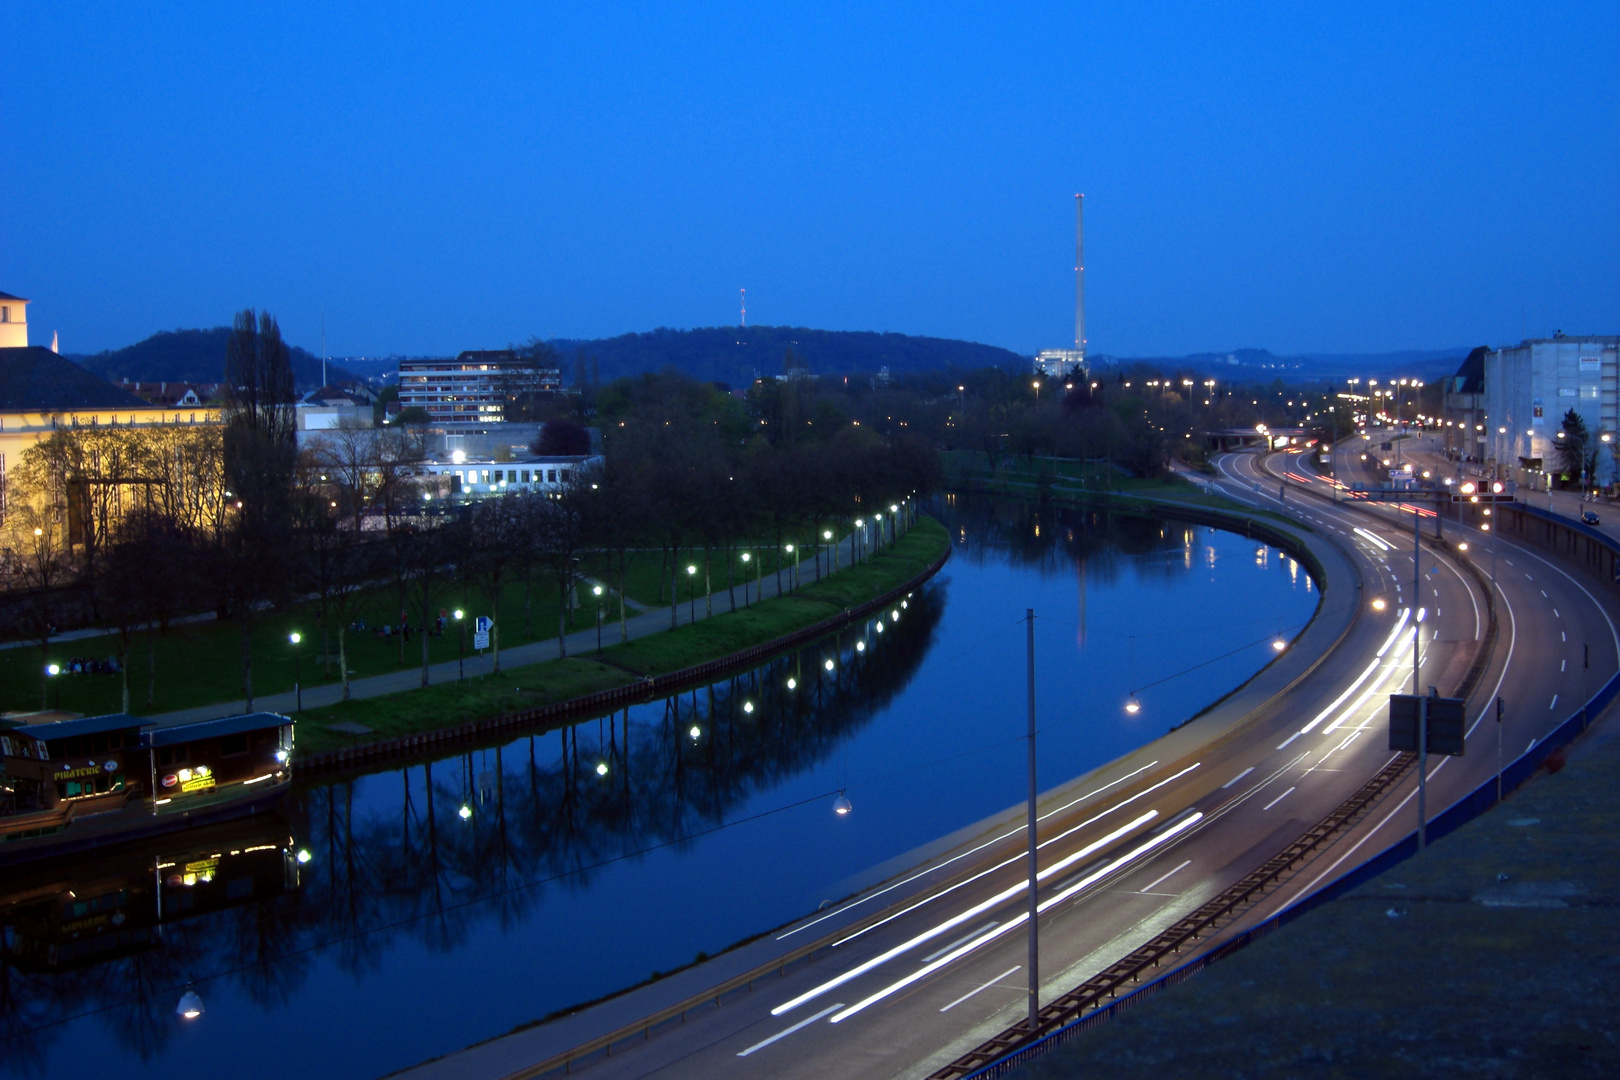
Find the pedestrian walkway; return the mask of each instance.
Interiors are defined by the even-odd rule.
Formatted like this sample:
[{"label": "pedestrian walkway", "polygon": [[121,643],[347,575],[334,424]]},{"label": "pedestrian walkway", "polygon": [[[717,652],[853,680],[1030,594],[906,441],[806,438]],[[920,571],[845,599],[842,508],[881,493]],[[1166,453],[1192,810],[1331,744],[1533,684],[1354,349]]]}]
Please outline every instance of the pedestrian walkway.
[{"label": "pedestrian walkway", "polygon": [[[672,629],[669,606],[647,609],[626,620],[622,640],[617,620],[601,625],[601,641],[605,647]],[[351,699],[369,698],[421,688],[422,668],[418,666],[349,681]],[[484,653],[428,665],[429,684],[438,685],[493,673],[495,656]],[[162,727],[245,713],[249,706],[245,698],[148,716],[143,721]],[[737,586],[739,610],[748,605],[792,591],[793,565],[783,566],[780,575],[770,574]],[[554,660],[562,654],[556,637],[501,649],[499,657],[503,670]],[[700,604],[685,602],[674,605],[676,626],[706,620],[711,603],[713,616],[732,611],[725,591],[717,591]],[[302,708],[309,709],[335,704],[343,700],[341,683],[328,683],[302,689]],[[297,693],[291,691],[254,697],[251,709],[294,715],[299,705]],[[597,627],[566,635],[566,656],[586,659],[597,649]],[[838,542],[836,563],[839,570],[851,566],[853,535]],[[798,566],[800,585],[816,581],[814,564],[806,562]]]}]

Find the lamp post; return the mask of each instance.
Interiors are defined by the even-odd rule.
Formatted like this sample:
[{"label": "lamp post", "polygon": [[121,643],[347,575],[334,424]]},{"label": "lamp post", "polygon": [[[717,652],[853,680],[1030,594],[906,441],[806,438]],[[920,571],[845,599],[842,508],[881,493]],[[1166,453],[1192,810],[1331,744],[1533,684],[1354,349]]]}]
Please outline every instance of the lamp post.
[{"label": "lamp post", "polygon": [[58,679],[62,669],[58,664],[53,663],[46,666],[45,670],[48,677],[48,681],[54,686],[54,707],[59,710],[60,708],[60,683]]},{"label": "lamp post", "polygon": [[746,551],[741,554],[741,560],[744,565],[743,581],[744,597],[745,607],[750,603],[748,597],[749,593],[746,580],[746,566],[751,560],[751,553]]},{"label": "lamp post", "polygon": [[301,641],[301,633],[294,631],[289,634],[289,641],[292,647],[295,663],[295,689],[296,711],[301,712],[301,657],[297,647]]},{"label": "lamp post", "polygon": [[794,544],[788,543],[785,547],[785,551],[789,554],[793,554],[795,559],[793,569],[790,573],[790,588],[796,589],[798,586],[798,577],[799,557]]},{"label": "lamp post", "polygon": [[596,599],[596,620],[597,642],[597,651],[600,653],[602,649],[602,639],[601,635],[602,621],[602,615],[601,598],[603,594],[603,587],[599,584],[592,587],[592,591]]},{"label": "lamp post", "polygon": [[464,609],[455,609],[454,615],[458,628],[458,681],[464,678],[465,630]]},{"label": "lamp post", "polygon": [[834,534],[832,530],[823,530],[823,539],[828,542],[829,550],[829,561],[828,570],[829,574],[837,569],[837,545],[834,539]]},{"label": "lamp post", "polygon": [[695,622],[695,576],[697,571],[697,567],[690,563],[686,569],[689,576],[689,622]]}]

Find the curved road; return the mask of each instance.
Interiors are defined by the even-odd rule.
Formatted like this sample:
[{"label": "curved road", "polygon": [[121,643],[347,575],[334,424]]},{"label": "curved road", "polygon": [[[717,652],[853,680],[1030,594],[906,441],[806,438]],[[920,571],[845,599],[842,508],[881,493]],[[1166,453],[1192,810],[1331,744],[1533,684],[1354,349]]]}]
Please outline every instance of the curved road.
[{"label": "curved road", "polygon": [[[1041,799],[1040,998],[1048,1002],[1111,964],[1252,871],[1332,811],[1393,758],[1385,747],[1386,695],[1412,689],[1413,633],[1421,634],[1420,685],[1452,694],[1486,635],[1486,596],[1450,553],[1426,545],[1413,562],[1411,512],[1333,503],[1331,485],[1299,456],[1239,454],[1218,460],[1222,493],[1301,522],[1327,576],[1319,615],[1278,663],[1209,716]],[[1015,808],[914,872],[712,962],[578,1013],[410,1070],[411,1078],[526,1075],[552,1055],[817,940],[831,946],[656,1031],[572,1066],[599,1077],[921,1077],[1024,1017],[1027,909],[1021,809]],[[1500,632],[1494,655],[1469,704],[1468,754],[1458,759],[1431,758],[1427,809],[1431,818],[1495,772],[1494,700],[1499,693],[1509,703],[1502,741],[1508,761],[1548,731],[1620,666],[1620,642],[1611,617],[1581,580],[1536,553],[1504,542],[1496,555]],[[1216,945],[1411,832],[1416,825],[1414,777],[1268,899],[1208,942]],[[1478,534],[1467,536],[1473,557],[1482,553]]]}]

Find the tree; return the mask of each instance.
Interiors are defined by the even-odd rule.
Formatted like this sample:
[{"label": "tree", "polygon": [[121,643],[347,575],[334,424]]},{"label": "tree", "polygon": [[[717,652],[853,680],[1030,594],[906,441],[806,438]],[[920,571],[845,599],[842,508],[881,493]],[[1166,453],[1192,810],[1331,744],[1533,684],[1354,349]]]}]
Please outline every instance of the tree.
[{"label": "tree", "polygon": [[291,543],[291,493],[296,454],[293,383],[289,354],[273,315],[247,309],[237,314],[227,346],[224,421],[224,467],[236,511],[221,539],[221,592],[241,629],[243,690],[249,712],[253,707],[251,640],[252,626],[260,606],[285,587]]},{"label": "tree", "polygon": [[591,453],[591,440],[589,431],[571,419],[559,418],[546,421],[530,445],[530,452],[540,457],[585,456]]},{"label": "tree", "polygon": [[1587,446],[1589,435],[1584,420],[1576,410],[1572,408],[1567,411],[1562,419],[1562,428],[1557,437],[1557,462],[1560,473],[1565,481],[1582,479],[1587,462]]}]

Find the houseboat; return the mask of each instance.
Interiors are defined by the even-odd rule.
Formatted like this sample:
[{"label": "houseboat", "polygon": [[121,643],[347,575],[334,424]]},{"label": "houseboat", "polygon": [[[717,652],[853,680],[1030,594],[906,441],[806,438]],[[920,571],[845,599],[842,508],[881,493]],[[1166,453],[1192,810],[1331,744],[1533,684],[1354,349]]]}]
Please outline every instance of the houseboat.
[{"label": "houseboat", "polygon": [[66,854],[260,812],[272,808],[290,787],[293,721],[278,713],[253,713],[193,723],[158,726],[122,713],[0,728],[0,866]]}]

